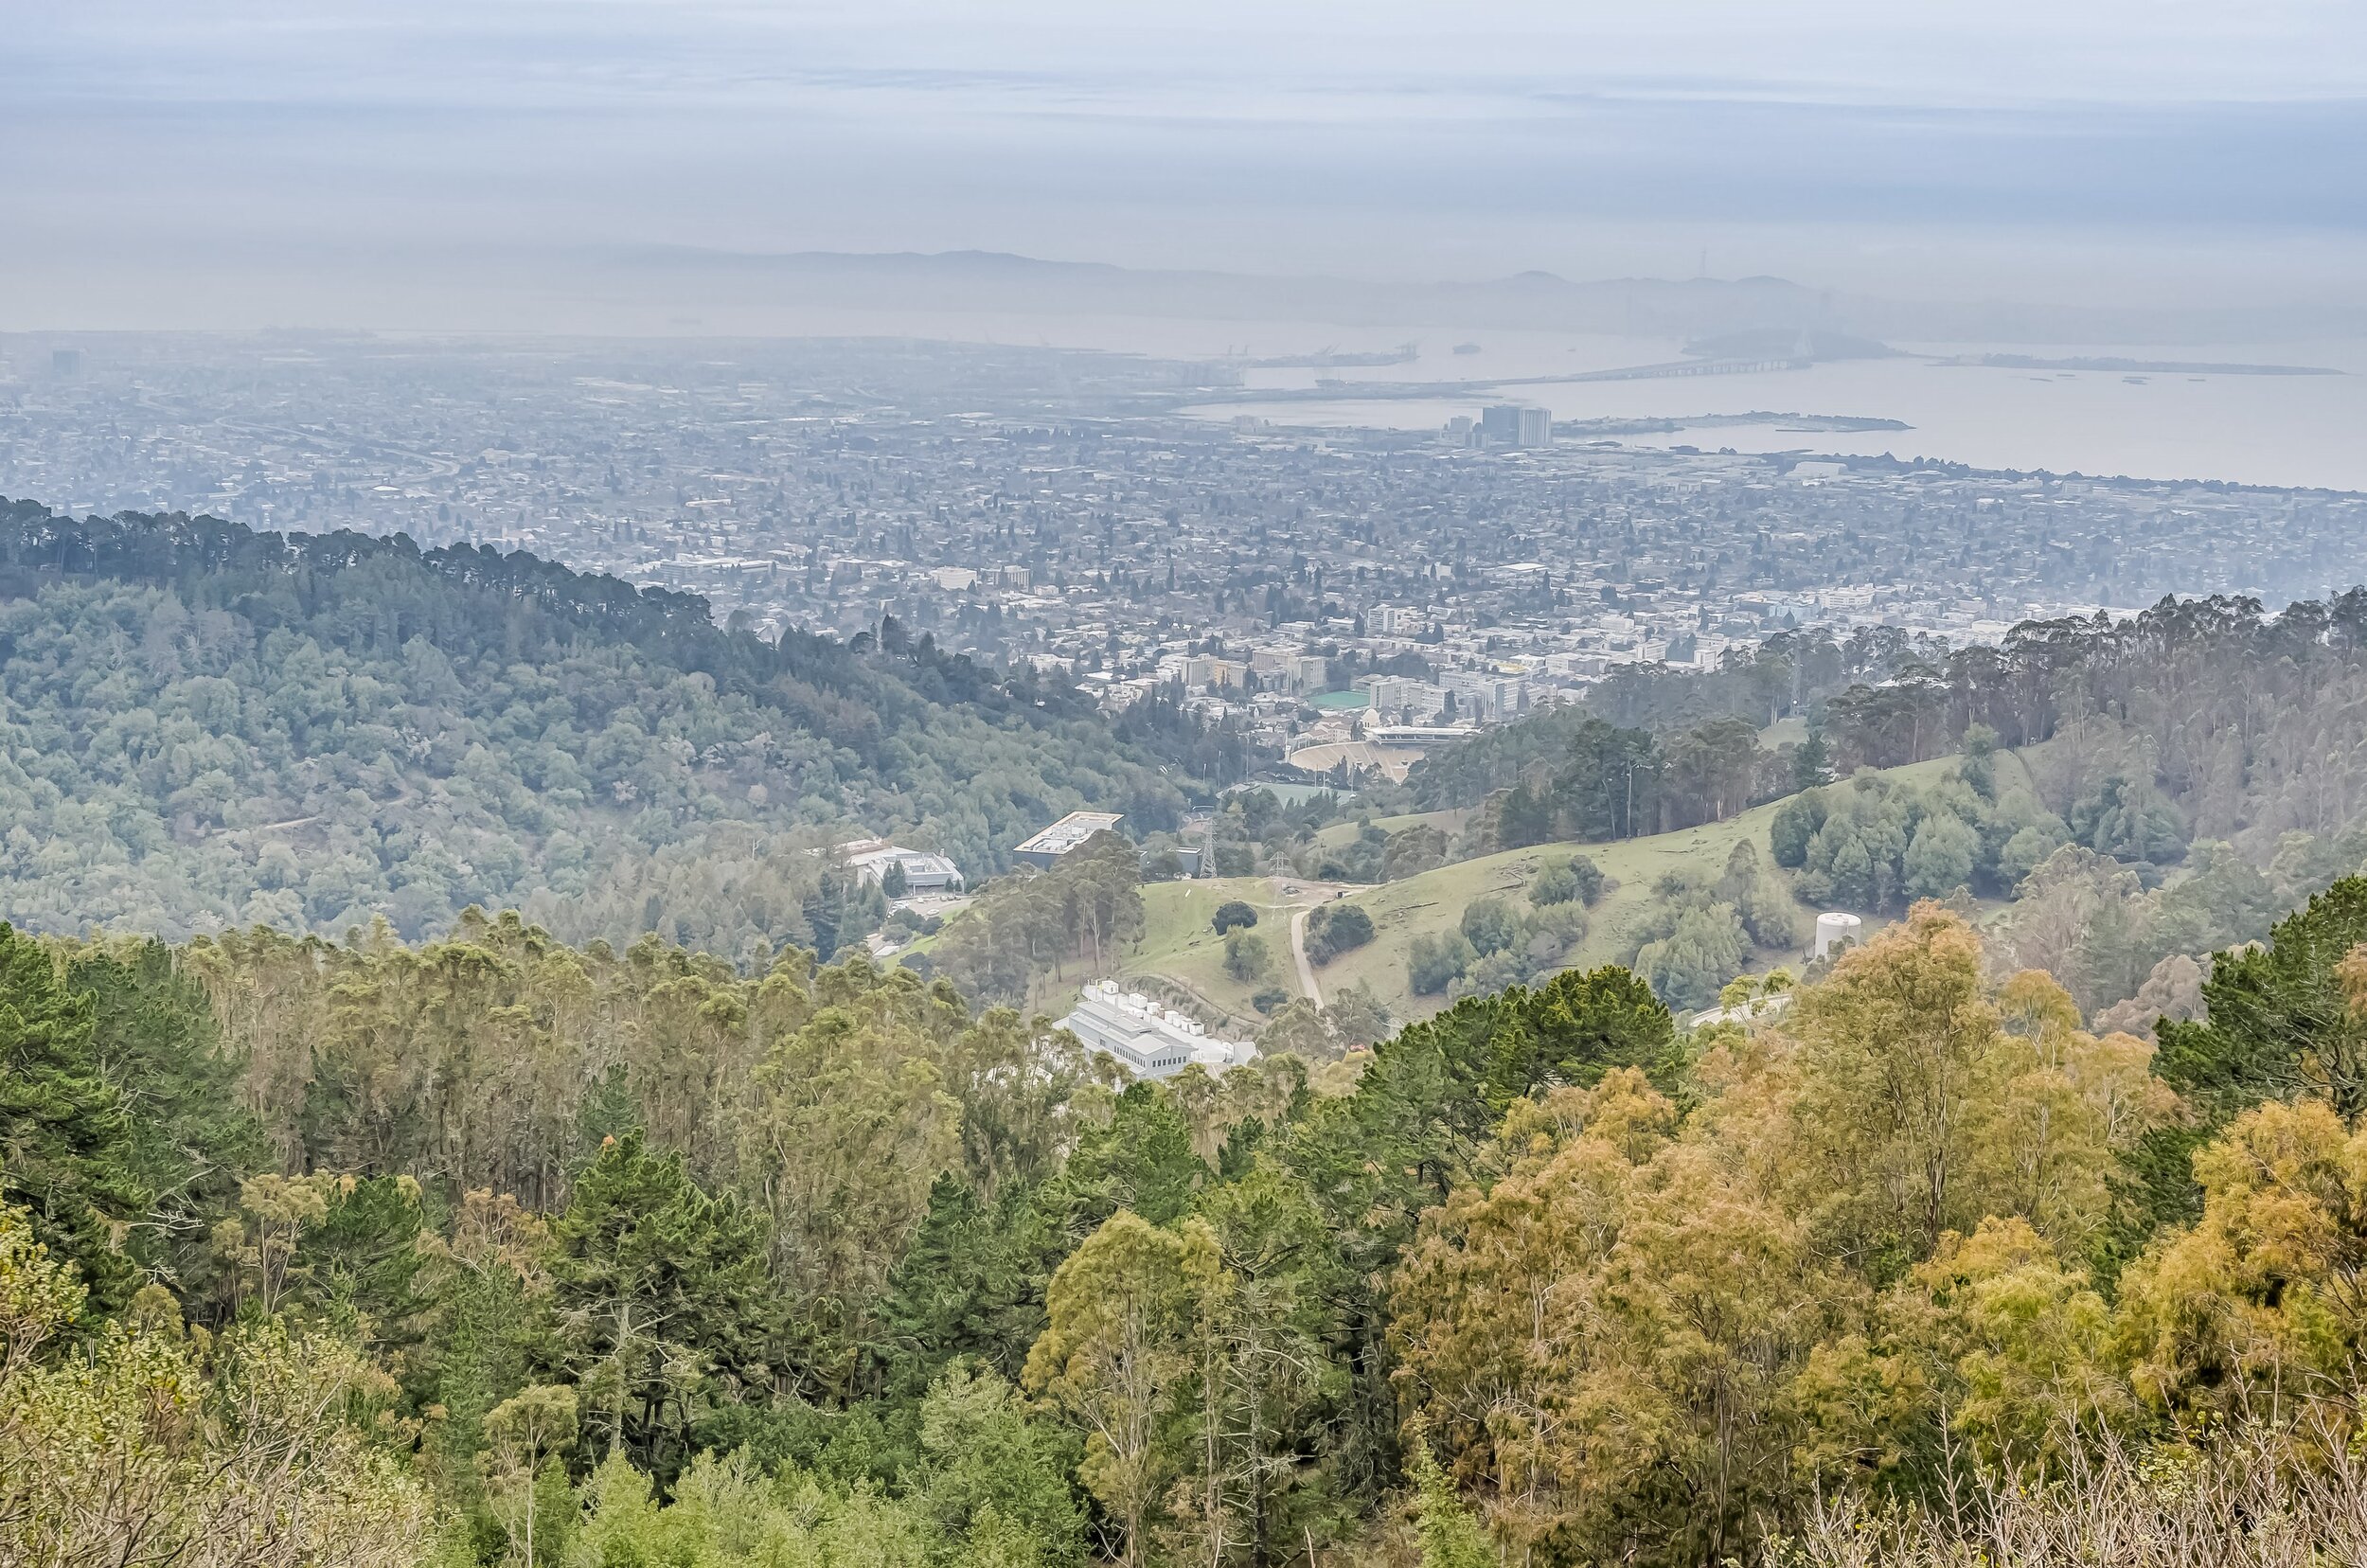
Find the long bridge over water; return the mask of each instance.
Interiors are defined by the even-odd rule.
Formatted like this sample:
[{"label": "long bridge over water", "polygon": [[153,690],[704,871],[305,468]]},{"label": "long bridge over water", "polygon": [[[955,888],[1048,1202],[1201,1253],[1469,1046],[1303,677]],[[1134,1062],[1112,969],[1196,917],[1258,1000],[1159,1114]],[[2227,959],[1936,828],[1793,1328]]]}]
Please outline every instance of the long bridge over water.
[{"label": "long bridge over water", "polygon": [[1335,401],[1344,398],[1381,400],[1484,397],[1508,388],[1604,382],[1762,373],[1807,369],[1814,362],[1810,357],[1789,355],[1753,358],[1698,358],[1625,367],[1481,381],[1430,382],[1358,381],[1324,377],[1311,388],[1241,388],[1203,401]]},{"label": "long bridge over water", "polygon": [[1497,384],[1533,384],[1654,379],[1771,372],[1809,368],[1814,361],[1806,357],[1788,356],[1753,359],[1697,359],[1530,379],[1521,383],[1504,383]]}]

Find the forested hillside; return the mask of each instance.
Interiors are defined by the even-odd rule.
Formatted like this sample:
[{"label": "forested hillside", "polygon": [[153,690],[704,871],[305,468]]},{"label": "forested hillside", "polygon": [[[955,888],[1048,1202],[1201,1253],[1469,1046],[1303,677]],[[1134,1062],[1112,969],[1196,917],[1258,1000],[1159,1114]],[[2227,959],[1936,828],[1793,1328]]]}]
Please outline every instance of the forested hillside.
[{"label": "forested hillside", "polygon": [[1477,807],[1492,793],[1526,783],[1533,793],[1579,766],[1580,778],[1560,788],[1565,796],[1592,796],[1577,811],[1590,837],[1608,838],[1647,834],[1709,820],[1816,781],[1831,758],[1819,742],[1796,757],[1793,746],[1760,747],[1759,731],[1786,718],[1820,714],[1828,699],[1857,685],[1928,667],[1948,653],[1890,628],[1873,628],[1839,641],[1822,631],[1783,632],[1750,649],[1731,650],[1717,669],[1702,671],[1640,664],[1616,668],[1591,690],[1584,704],[1546,709],[1429,757],[1415,769],[1403,792],[1406,803],[1419,811]]},{"label": "forested hillside", "polygon": [[336,933],[383,915],[409,936],[444,931],[468,905],[521,905],[562,934],[625,940],[650,929],[731,955],[824,938],[808,906],[832,895],[808,848],[833,834],[899,831],[981,874],[1050,816],[1084,805],[1121,811],[1145,829],[1171,823],[1182,800],[1173,778],[1220,777],[1238,761],[1229,742],[1158,711],[1115,734],[1084,699],[1023,674],[1006,681],[887,625],[851,646],[791,632],[774,643],[714,625],[704,601],[466,545],[421,552],[402,539],[263,535],[204,518],[131,516],[77,522],[21,502],[0,512],[0,903],[18,923],[63,932],[98,925],[173,935],[248,923]]},{"label": "forested hillside", "polygon": [[[352,945],[280,935],[45,943],[1,928],[0,1557],[315,1568],[803,1563],[816,1568],[1347,1564],[1719,1564],[2353,1562],[2367,1541],[2358,1467],[2367,1207],[2367,881],[2347,881],[2212,974],[2207,1022],[2148,1041],[2092,1031],[2045,974],[1995,978],[1975,931],[1929,901],[1759,1019],[1683,1035],[1644,983],[1612,967],[1468,999],[1383,1042],[1322,1096],[1296,1058],[1120,1090],[1039,1019],[971,1009],[948,983],[789,952],[754,975],[659,940],[573,949],[514,917],[466,918],[451,938],[415,948],[383,928]],[[2100,1559],[2079,1545],[2103,1520],[2129,1547]]]},{"label": "forested hillside", "polygon": [[[2367,759],[2354,743],[2367,719],[2367,588],[2322,601],[2298,601],[2270,616],[2256,600],[2220,597],[2164,603],[2131,619],[2024,623],[2002,645],[1945,651],[1876,637],[1841,645],[1806,633],[1785,633],[1707,673],[1641,672],[1606,682],[1583,709],[1549,710],[1420,763],[1407,789],[1416,808],[1476,807],[1491,793],[1522,785],[1588,838],[1628,837],[1730,815],[1736,809],[1865,767],[1889,767],[1954,754],[1976,725],[2008,749],[2048,745],[2069,797],[2115,774],[2167,799],[2191,838],[2229,840],[2264,861],[2283,832],[2339,833],[2367,813]],[[1759,747],[1757,728],[1794,713],[1807,721],[1807,740]]]},{"label": "forested hillside", "polygon": [[[1546,710],[1418,765],[1402,793],[1405,805],[1466,811],[1462,855],[1563,842],[1601,845],[1731,820],[1750,807],[1782,799],[1764,845],[1803,902],[1892,918],[1922,897],[2007,901],[1991,925],[2001,963],[2044,968],[2066,985],[2086,1015],[2147,1029],[2157,1015],[2192,1016],[2214,952],[2261,938],[2277,915],[2367,862],[2367,590],[2298,603],[2272,616],[2251,599],[2169,601],[2135,618],[2022,625],[2000,647],[1944,651],[1890,639],[1828,640],[1788,633],[1706,674],[1639,673],[1607,685],[1585,707]],[[1749,955],[1735,940],[1697,943],[1690,1001]],[[1950,765],[1951,776],[1905,789],[1866,770]],[[1757,723],[1789,716],[1798,737],[1768,744]]]}]

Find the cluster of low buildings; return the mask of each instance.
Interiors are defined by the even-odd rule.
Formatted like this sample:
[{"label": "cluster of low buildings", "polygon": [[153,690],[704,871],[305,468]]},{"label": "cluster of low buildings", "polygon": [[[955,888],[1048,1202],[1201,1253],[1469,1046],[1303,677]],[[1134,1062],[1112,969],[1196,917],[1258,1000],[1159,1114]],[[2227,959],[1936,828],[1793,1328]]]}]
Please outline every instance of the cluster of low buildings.
[{"label": "cluster of low buildings", "polygon": [[1170,1078],[1192,1065],[1216,1075],[1254,1060],[1258,1053],[1255,1042],[1214,1038],[1198,1021],[1138,991],[1125,990],[1117,980],[1103,978],[1088,983],[1074,1009],[1058,1021],[1058,1026],[1070,1032],[1085,1050],[1110,1057],[1135,1078]]},{"label": "cluster of low buildings", "polygon": [[860,880],[900,896],[945,895],[962,893],[966,884],[962,872],[950,858],[933,851],[912,849],[877,837],[845,842],[835,846],[835,854],[843,867]]}]

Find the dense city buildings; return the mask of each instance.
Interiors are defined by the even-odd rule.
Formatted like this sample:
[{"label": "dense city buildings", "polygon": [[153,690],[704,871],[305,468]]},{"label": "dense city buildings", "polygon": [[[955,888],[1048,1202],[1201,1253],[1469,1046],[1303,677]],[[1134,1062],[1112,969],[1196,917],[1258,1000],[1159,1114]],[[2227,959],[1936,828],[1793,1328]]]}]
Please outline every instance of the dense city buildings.
[{"label": "dense city buildings", "polygon": [[720,615],[752,626],[920,637],[1003,665],[1028,663],[1081,683],[1115,710],[1160,692],[1235,724],[1272,755],[1308,753],[1306,772],[1404,770],[1431,732],[1450,735],[1575,696],[1624,663],[1716,664],[1725,650],[1791,626],[1891,626],[1953,643],[1999,639],[2016,620],[2140,607],[2168,593],[2249,592],[2275,603],[2352,576],[2367,497],[2320,491],[1986,472],[1925,462],[1626,446],[1551,425],[1540,408],[1496,403],[1441,436],[1375,431],[1306,432],[1201,415],[1241,379],[1238,366],[1063,350],[875,341],[514,344],[291,334],[267,337],[134,336],[0,340],[0,490],[86,515],[149,508],[209,513],[266,528],[403,533],[424,545],[472,540],[707,597]]}]

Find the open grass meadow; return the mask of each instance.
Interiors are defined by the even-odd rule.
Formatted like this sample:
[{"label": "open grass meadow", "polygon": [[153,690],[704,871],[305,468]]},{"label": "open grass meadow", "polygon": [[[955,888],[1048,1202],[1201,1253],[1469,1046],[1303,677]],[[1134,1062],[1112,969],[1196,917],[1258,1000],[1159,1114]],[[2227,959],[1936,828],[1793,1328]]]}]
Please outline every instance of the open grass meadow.
[{"label": "open grass meadow", "polygon": [[[1548,860],[1582,853],[1593,860],[1612,884],[1590,913],[1586,937],[1566,955],[1565,967],[1590,968],[1631,957],[1630,925],[1652,900],[1654,884],[1668,872],[1690,866],[1716,877],[1737,843],[1749,837],[1766,853],[1770,822],[1782,802],[1772,802],[1717,823],[1616,843],[1547,845],[1504,851],[1450,864],[1398,882],[1356,887],[1345,896],[1373,918],[1376,939],[1315,971],[1323,993],[1361,980],[1400,1021],[1427,1017],[1445,1007],[1444,995],[1415,996],[1407,980],[1407,953],[1415,936],[1454,928],[1470,901],[1492,894],[1521,900],[1537,870]],[[1289,946],[1289,909],[1316,890],[1283,879],[1249,878],[1154,885],[1144,888],[1149,930],[1128,964],[1128,971],[1166,976],[1229,1011],[1249,1016],[1249,997],[1264,984],[1297,993]],[[1206,924],[1218,904],[1234,897],[1258,907],[1273,962],[1272,979],[1243,987],[1223,972],[1222,945]],[[1885,776],[1920,784],[1935,781],[1957,766],[1958,758],[1945,757],[1885,771]],[[1468,812],[1445,811],[1376,822],[1390,832],[1422,821],[1456,833]],[[2012,753],[2000,753],[2001,786],[2028,783],[2026,768]],[[1758,967],[1803,961],[1806,950],[1756,954]],[[1357,825],[1344,822],[1322,830],[1326,835],[1353,835]],[[1804,930],[1818,911],[1803,904]],[[1872,929],[1887,922],[1860,910]],[[1295,900],[1281,891],[1286,885],[1302,887]]]}]

